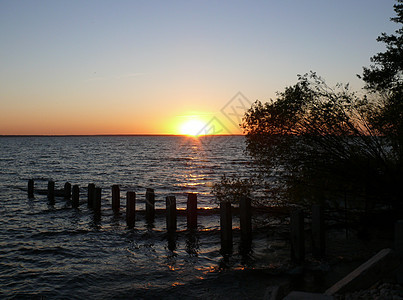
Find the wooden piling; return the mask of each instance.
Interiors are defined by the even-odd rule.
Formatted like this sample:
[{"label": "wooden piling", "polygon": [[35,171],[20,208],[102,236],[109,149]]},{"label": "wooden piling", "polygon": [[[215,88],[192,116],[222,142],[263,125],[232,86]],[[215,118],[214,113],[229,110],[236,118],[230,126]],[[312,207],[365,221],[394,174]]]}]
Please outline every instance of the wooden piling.
[{"label": "wooden piling", "polygon": [[126,222],[128,227],[130,228],[134,227],[135,223],[135,219],[136,203],[136,195],[134,191],[128,191],[126,195]]},{"label": "wooden piling", "polygon": [[290,226],[291,240],[291,260],[297,263],[302,263],[305,258],[305,251],[304,228],[304,214],[302,210],[296,209],[291,212]]},{"label": "wooden piling", "polygon": [[222,201],[220,204],[220,221],[221,243],[221,253],[224,254],[229,254],[232,250],[233,243],[232,230],[232,220],[231,203],[226,201]]},{"label": "wooden piling", "polygon": [[176,249],[176,232],[174,231],[168,231],[168,237],[167,235],[168,240],[168,244],[167,245],[169,250],[171,251],[175,251]]},{"label": "wooden piling", "polygon": [[312,208],[312,252],[314,257],[317,258],[322,258],[325,254],[325,233],[324,214],[323,209],[321,205],[313,205]]},{"label": "wooden piling", "polygon": [[54,187],[55,189],[55,185],[54,181],[48,181],[48,187],[47,196],[50,203],[53,204],[55,201],[55,192]]},{"label": "wooden piling", "polygon": [[100,214],[101,210],[101,203],[102,189],[98,187],[96,187],[94,191],[94,199],[93,206],[94,212]]},{"label": "wooden piling", "polygon": [[73,185],[72,192],[72,207],[74,208],[78,208],[79,206],[79,186],[77,185]]},{"label": "wooden piling", "polygon": [[95,184],[91,183],[89,184],[88,185],[88,208],[92,208],[94,203],[95,191]]},{"label": "wooden piling", "polygon": [[241,240],[243,244],[250,244],[252,240],[252,227],[251,216],[252,214],[251,209],[252,211],[251,204],[251,199],[247,197],[242,197],[240,200],[240,224],[241,236]]},{"label": "wooden piling", "polygon": [[186,235],[185,245],[185,249],[188,254],[192,256],[197,256],[199,252],[200,245],[199,242],[199,238],[197,232],[193,230],[190,230]]},{"label": "wooden piling", "polygon": [[177,217],[176,204],[176,200],[175,196],[167,196],[166,199],[166,222],[167,230],[168,232],[172,232],[176,231],[177,227]]},{"label": "wooden piling", "polygon": [[150,223],[154,222],[155,214],[155,196],[154,189],[150,188],[147,188],[146,191],[146,208],[145,206],[146,212],[146,220],[149,224]]},{"label": "wooden piling", "polygon": [[33,179],[29,179],[28,182],[28,197],[30,198],[34,198],[34,181]]},{"label": "wooden piling", "polygon": [[197,227],[197,194],[193,193],[188,193],[187,206],[187,228],[190,229],[196,229]]},{"label": "wooden piling", "polygon": [[66,199],[70,199],[71,197],[71,184],[68,182],[66,182],[64,186],[64,198]]},{"label": "wooden piling", "polygon": [[119,185],[113,185],[112,188],[112,208],[114,212],[114,213],[118,213],[120,209],[120,189]]}]

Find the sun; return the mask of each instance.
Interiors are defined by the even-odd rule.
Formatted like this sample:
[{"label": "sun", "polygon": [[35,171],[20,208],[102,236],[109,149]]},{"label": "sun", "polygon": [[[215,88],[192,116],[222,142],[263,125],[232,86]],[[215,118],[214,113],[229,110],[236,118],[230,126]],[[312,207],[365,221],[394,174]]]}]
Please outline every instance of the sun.
[{"label": "sun", "polygon": [[192,119],[185,122],[180,125],[180,130],[179,130],[182,135],[195,136],[193,137],[199,136],[204,134],[204,130],[206,126],[206,123],[198,119]]}]

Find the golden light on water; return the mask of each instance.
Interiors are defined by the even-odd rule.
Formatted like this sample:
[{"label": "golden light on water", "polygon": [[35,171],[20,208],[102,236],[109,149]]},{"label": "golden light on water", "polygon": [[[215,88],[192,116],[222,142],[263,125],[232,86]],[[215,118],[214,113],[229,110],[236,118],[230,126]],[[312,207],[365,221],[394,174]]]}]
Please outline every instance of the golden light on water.
[{"label": "golden light on water", "polygon": [[180,285],[184,285],[184,283],[180,282],[174,282],[173,284],[172,282],[172,287],[179,286]]}]

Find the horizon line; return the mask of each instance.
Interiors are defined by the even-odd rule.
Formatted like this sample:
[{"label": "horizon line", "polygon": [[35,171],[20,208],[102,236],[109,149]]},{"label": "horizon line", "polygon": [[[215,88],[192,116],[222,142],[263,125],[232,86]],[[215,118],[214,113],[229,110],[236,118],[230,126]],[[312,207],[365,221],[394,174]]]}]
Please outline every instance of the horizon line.
[{"label": "horizon line", "polygon": [[7,135],[7,134],[4,135],[0,134],[0,137],[92,137],[102,137],[123,136],[121,137],[128,136],[171,136],[186,137],[197,138],[201,137],[220,136],[244,136],[244,134],[221,134],[203,135],[195,136],[179,134],[11,134]]}]

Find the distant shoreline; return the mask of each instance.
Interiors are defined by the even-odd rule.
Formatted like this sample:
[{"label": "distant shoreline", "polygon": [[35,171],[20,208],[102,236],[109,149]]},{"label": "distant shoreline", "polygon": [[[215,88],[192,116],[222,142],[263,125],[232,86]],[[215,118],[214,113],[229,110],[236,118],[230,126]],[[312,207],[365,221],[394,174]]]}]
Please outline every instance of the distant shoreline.
[{"label": "distant shoreline", "polygon": [[221,134],[211,135],[201,135],[197,137],[190,136],[186,135],[166,134],[90,134],[76,135],[72,134],[70,135],[44,134],[42,135],[39,134],[35,135],[0,135],[0,138],[5,137],[116,137],[114,136],[121,137],[141,136],[148,137],[157,137],[172,136],[183,137],[198,138],[202,137],[219,136],[245,136],[242,134],[225,134],[219,135]]}]

